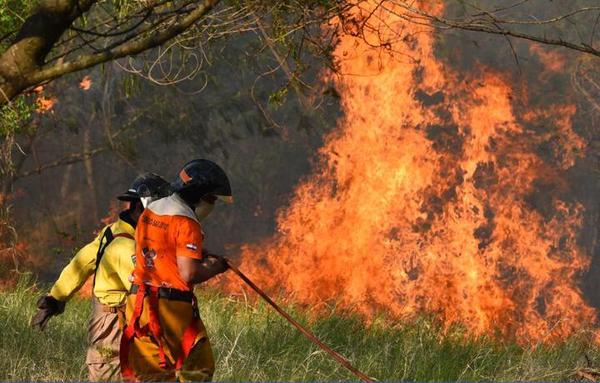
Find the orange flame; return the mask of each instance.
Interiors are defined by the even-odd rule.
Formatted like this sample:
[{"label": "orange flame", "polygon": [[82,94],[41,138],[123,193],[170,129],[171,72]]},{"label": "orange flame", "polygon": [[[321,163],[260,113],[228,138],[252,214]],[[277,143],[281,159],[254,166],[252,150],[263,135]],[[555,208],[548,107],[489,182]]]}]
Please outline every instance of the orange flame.
[{"label": "orange flame", "polygon": [[86,91],[90,89],[92,85],[92,81],[90,76],[88,75],[87,75],[80,81],[79,85],[80,89]]},{"label": "orange flame", "polygon": [[557,50],[550,50],[546,48],[539,44],[531,44],[529,47],[529,51],[537,55],[547,71],[552,72],[559,73],[563,71],[566,65],[566,60],[564,56],[560,54]]},{"label": "orange flame", "polygon": [[52,110],[57,102],[58,101],[56,97],[46,97],[42,95],[41,95],[36,98],[36,112],[41,114],[52,111]]},{"label": "orange flame", "polygon": [[[561,173],[573,165],[586,144],[570,127],[575,108],[566,104],[520,114],[513,106],[520,101],[503,75],[481,67],[481,74],[459,74],[435,58],[430,29],[405,23],[398,14],[377,7],[374,1],[362,4],[362,12],[373,13],[372,20],[382,20],[378,28],[364,28],[365,36],[343,36],[335,51],[342,75],[336,79],[344,115],[319,152],[318,167],[297,188],[289,206],[278,213],[278,234],[262,243],[243,247],[241,269],[259,284],[273,291],[282,289],[299,302],[312,305],[322,302],[335,302],[338,307],[357,311],[368,318],[380,311],[396,318],[409,318],[424,312],[434,312],[445,324],[462,323],[474,334],[495,333],[520,342],[559,339],[595,322],[596,311],[587,305],[575,281],[578,274],[589,266],[589,257],[577,246],[576,237],[582,222],[583,207],[559,198],[567,186]],[[386,41],[386,49],[374,47],[373,41]],[[548,134],[547,125],[555,126]]]}]

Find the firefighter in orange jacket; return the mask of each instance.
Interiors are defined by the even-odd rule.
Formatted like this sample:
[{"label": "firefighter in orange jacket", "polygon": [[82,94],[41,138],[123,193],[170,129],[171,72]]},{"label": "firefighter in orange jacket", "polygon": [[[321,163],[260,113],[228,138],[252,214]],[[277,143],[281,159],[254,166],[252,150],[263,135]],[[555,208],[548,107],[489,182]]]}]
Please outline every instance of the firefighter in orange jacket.
[{"label": "firefighter in orange jacket", "polygon": [[214,359],[206,331],[199,315],[193,288],[194,284],[201,283],[226,270],[227,264],[223,258],[202,252],[203,233],[199,222],[209,214],[217,200],[232,203],[231,189],[227,175],[218,165],[211,161],[199,159],[187,163],[180,172],[176,181],[171,184],[174,193],[170,196],[151,203],[141,216],[136,231],[136,262],[133,274],[133,284],[127,299],[126,324],[120,350],[122,374],[125,380],[148,381],[172,381],[176,380],[207,381],[211,379],[214,371]]},{"label": "firefighter in orange jacket", "polygon": [[38,310],[31,322],[32,326],[43,330],[50,318],[63,312],[66,303],[83,285],[90,276],[94,275],[92,316],[89,323],[88,340],[89,344],[86,359],[90,381],[103,381],[120,380],[120,373],[118,353],[121,335],[125,298],[131,284],[129,278],[133,269],[132,257],[135,250],[133,237],[136,224],[146,204],[169,193],[169,183],[156,174],[148,173],[137,178],[126,192],[118,197],[119,200],[129,202],[129,207],[121,212],[117,221],[105,227],[95,239],[80,250],[63,270],[47,296],[41,297],[38,302]]}]

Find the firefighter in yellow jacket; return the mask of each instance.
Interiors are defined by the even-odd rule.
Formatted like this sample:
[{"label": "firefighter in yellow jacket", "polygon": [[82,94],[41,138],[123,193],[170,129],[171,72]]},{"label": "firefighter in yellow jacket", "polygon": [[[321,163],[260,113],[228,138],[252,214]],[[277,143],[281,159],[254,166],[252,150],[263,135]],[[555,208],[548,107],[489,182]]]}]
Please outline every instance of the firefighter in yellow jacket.
[{"label": "firefighter in yellow jacket", "polygon": [[90,276],[94,275],[92,315],[89,324],[88,340],[89,344],[86,359],[90,381],[109,381],[120,380],[120,371],[118,354],[124,316],[124,303],[131,284],[129,279],[134,266],[132,258],[135,252],[134,232],[138,220],[146,205],[153,200],[168,195],[169,183],[156,174],[148,173],[137,178],[127,192],[117,198],[129,202],[129,207],[119,214],[119,219],[104,228],[94,240],[79,250],[70,262],[63,270],[47,296],[41,297],[37,303],[38,309],[31,322],[31,326],[43,330],[50,318],[63,312],[66,303],[83,285]]}]

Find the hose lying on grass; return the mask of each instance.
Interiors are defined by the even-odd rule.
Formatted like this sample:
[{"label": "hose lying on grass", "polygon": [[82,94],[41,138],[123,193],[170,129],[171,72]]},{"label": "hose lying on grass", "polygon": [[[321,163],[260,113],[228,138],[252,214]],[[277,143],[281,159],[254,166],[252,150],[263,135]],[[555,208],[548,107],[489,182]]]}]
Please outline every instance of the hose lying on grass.
[{"label": "hose lying on grass", "polygon": [[283,310],[267,295],[227,259],[225,259],[230,269],[237,275],[260,296],[291,324],[295,327],[312,342],[317,345],[323,350],[333,357],[340,364],[350,371],[356,376],[365,382],[374,382],[376,379],[371,378],[354,367],[353,367],[348,360],[325,344],[321,341],[313,334],[299,323]]}]

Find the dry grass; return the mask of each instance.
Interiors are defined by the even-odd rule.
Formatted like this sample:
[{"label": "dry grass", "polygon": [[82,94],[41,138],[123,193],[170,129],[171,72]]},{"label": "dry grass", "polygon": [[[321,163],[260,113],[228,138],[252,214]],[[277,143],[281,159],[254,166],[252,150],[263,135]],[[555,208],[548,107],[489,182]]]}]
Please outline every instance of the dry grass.
[{"label": "dry grass", "polygon": [[[523,348],[513,344],[503,344],[489,339],[469,337],[465,331],[457,328],[442,336],[439,328],[430,320],[425,318],[406,324],[391,326],[387,321],[377,320],[367,329],[357,318],[340,315],[334,311],[313,321],[309,320],[305,312],[288,307],[295,317],[310,327],[320,337],[338,351],[349,358],[356,367],[380,380],[445,381],[550,381],[583,380],[600,365],[600,348],[592,343],[588,334],[583,333],[557,345]],[[213,291],[201,291],[199,295],[202,317],[208,329],[217,359],[216,381],[317,381],[354,380],[354,376],[333,361],[323,352],[311,344],[269,308],[262,304],[251,304],[223,296]],[[0,381],[73,381],[86,379],[86,369],[84,363],[89,302],[85,300],[75,300],[69,303],[63,315],[53,319],[44,333],[33,331],[27,326],[34,309],[35,300],[41,292],[24,278],[14,289],[0,293]]]}]

